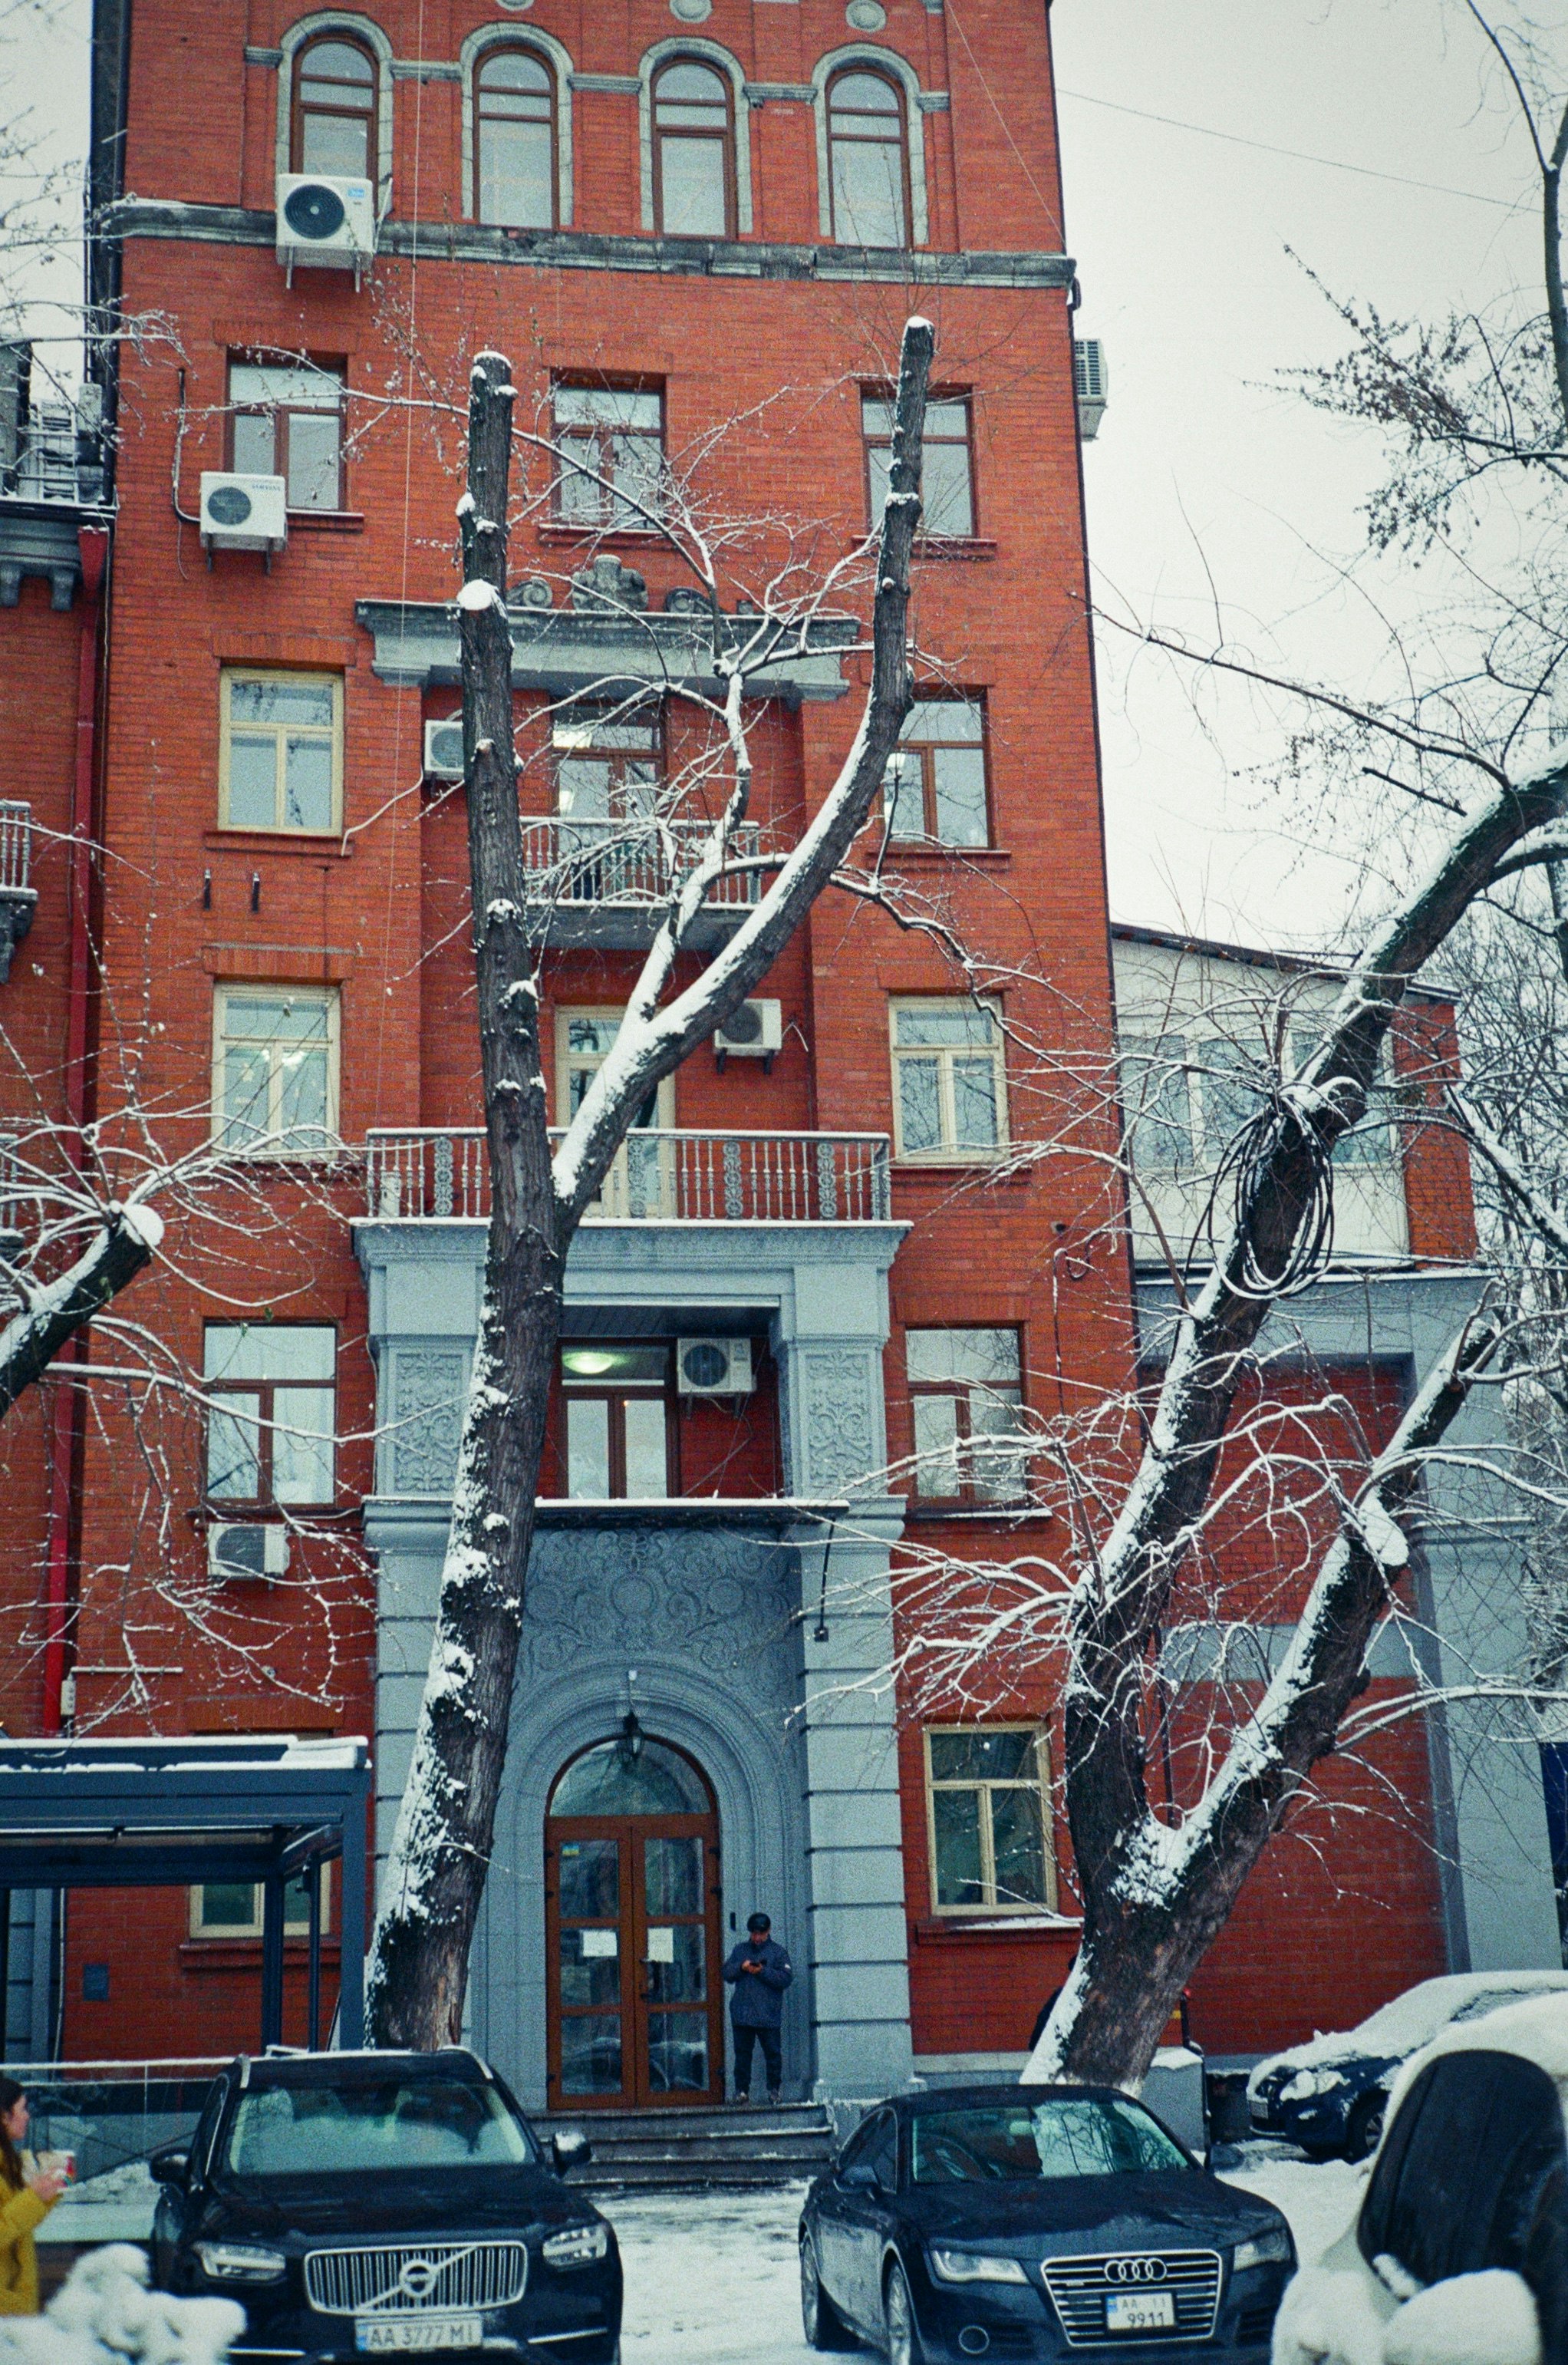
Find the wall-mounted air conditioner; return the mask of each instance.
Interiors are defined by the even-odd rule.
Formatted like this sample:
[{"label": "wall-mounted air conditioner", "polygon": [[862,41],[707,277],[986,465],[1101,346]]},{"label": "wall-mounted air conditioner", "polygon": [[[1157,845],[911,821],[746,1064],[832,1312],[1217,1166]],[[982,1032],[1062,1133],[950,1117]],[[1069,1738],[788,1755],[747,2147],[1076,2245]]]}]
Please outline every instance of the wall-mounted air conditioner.
[{"label": "wall-mounted air conditioner", "polygon": [[207,1531],[208,1571],[213,1576],[231,1580],[257,1579],[286,1575],[288,1566],[290,1540],[287,1530],[282,1526],[231,1522],[212,1525]]},{"label": "wall-mounted air conditioner", "polygon": [[677,1340],[677,1388],[679,1395],[702,1397],[736,1395],[752,1393],[756,1384],[750,1339],[744,1338],[695,1338]]},{"label": "wall-mounted air conditioner", "polygon": [[758,999],[743,1002],[714,1033],[712,1040],[718,1064],[722,1070],[727,1056],[763,1058],[769,1073],[773,1058],[782,1046],[783,1036],[781,1002],[772,999]]},{"label": "wall-mounted air conditioner", "polygon": [[313,174],[278,174],[276,185],[276,255],[291,281],[295,267],[353,270],[357,289],[365,266],[375,253],[376,227],[374,186],[368,179]]},{"label": "wall-mounted air conditioner", "polygon": [[204,548],[269,553],[285,546],[287,536],[286,482],[282,476],[203,471],[200,479],[200,538]]},{"label": "wall-mounted air conditioner", "polygon": [[1108,367],[1103,344],[1097,338],[1073,341],[1074,374],[1081,440],[1094,440],[1108,403]]},{"label": "wall-mounted air conditioner", "polygon": [[424,775],[429,778],[452,781],[463,779],[465,773],[462,718],[458,716],[440,721],[426,721],[424,727]]}]

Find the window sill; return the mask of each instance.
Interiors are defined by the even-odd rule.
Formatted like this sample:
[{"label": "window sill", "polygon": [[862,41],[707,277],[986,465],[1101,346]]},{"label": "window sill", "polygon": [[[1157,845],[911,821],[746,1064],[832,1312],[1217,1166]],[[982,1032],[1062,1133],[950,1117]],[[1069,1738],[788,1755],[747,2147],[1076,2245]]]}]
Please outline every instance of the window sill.
[{"label": "window sill", "polygon": [[364,531],[366,521],[365,513],[360,512],[287,509],[286,513],[288,531],[356,533]]},{"label": "window sill", "polygon": [[976,861],[986,863],[1006,863],[1012,859],[1011,849],[996,846],[965,846],[935,839],[901,839],[888,840],[885,862],[902,862],[912,857],[922,860]]},{"label": "window sill", "polygon": [[999,555],[999,545],[994,540],[980,537],[917,535],[913,544],[912,555],[915,562],[977,561],[994,560]]},{"label": "window sill", "polygon": [[337,858],[350,858],[354,851],[352,839],[345,839],[342,831],[314,832],[218,827],[205,831],[202,843],[206,847],[248,854],[329,854]]},{"label": "window sill", "polygon": [[[187,1938],[179,1945],[178,1957],[183,1968],[200,1972],[254,1971],[260,1968],[263,1945],[261,1934],[225,1936],[202,1934]],[[308,1938],[304,1933],[291,1932],[285,1936],[285,1965],[304,1967],[308,1957]],[[319,1953],[324,1966],[340,1961],[340,1940],[323,1933]]]},{"label": "window sill", "polygon": [[[1028,1907],[1011,1914],[1003,1908],[965,1909],[962,1913],[927,1915],[913,1922],[913,1936],[918,1944],[960,1940],[974,1944],[1016,1943],[1022,1939],[1077,1937],[1082,1929],[1081,1918],[1058,1913],[1048,1906]],[[1014,1922],[1016,1927],[997,1925]]]},{"label": "window sill", "polygon": [[625,544],[648,548],[668,548],[668,538],[662,531],[644,527],[620,527],[613,525],[573,524],[561,521],[541,522],[534,530],[539,541],[546,546],[564,547]]},{"label": "window sill", "polygon": [[929,1156],[895,1156],[891,1170],[895,1179],[906,1181],[925,1177],[936,1180],[949,1174],[991,1173],[997,1181],[1014,1186],[1025,1185],[1032,1178],[1031,1170],[999,1171],[1014,1152],[1010,1145],[991,1154],[978,1152],[967,1156],[955,1152]]},{"label": "window sill", "polygon": [[1012,1502],[980,1503],[957,1499],[910,1498],[906,1511],[906,1520],[924,1523],[1002,1524],[1014,1527],[1024,1521],[1049,1522],[1057,1516],[1050,1508],[1026,1500]]}]

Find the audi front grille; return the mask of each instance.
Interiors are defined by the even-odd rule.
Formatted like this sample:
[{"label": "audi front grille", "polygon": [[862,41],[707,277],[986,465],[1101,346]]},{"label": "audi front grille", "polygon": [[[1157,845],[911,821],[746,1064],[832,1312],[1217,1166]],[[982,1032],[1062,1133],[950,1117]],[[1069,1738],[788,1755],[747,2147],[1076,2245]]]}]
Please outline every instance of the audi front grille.
[{"label": "audi front grille", "polygon": [[470,2244],[406,2245],[321,2249],[307,2253],[304,2263],[307,2297],[312,2309],[336,2316],[487,2310],[510,2305],[522,2297],[527,2282],[528,2253],[521,2242],[478,2242]]},{"label": "audi front grille", "polygon": [[[1206,2250],[1064,2257],[1043,2264],[1042,2276],[1070,2346],[1079,2348],[1176,2337],[1200,2341],[1213,2337],[1218,2312],[1222,2270],[1220,2254]],[[1174,2326],[1141,2334],[1107,2331],[1106,2301],[1115,2293],[1169,2292],[1174,2302]]]}]

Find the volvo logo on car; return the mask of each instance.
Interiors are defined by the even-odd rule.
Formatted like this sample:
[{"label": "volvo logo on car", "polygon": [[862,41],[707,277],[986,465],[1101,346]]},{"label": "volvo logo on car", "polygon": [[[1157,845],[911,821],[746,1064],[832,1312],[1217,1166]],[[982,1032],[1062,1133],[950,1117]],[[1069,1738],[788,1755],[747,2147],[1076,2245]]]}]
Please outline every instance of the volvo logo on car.
[{"label": "volvo logo on car", "polygon": [[1107,2281],[1123,2285],[1163,2282],[1167,2277],[1167,2261],[1157,2256],[1127,2256],[1111,2259],[1107,2261],[1104,2271]]},{"label": "volvo logo on car", "polygon": [[441,2270],[436,2264],[424,2259],[415,2259],[403,2264],[398,2277],[397,2289],[400,2294],[417,2303],[428,2300],[440,2276]]}]

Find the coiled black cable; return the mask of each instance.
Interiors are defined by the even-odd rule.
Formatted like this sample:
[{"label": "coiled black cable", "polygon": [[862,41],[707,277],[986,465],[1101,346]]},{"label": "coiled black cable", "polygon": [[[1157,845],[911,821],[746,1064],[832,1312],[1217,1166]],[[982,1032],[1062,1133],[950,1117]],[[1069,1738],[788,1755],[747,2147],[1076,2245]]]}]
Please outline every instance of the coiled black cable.
[{"label": "coiled black cable", "polygon": [[[1230,1285],[1241,1297],[1271,1299],[1300,1294],[1313,1284],[1331,1258],[1334,1236],[1333,1152],[1284,1090],[1276,1085],[1268,1102],[1233,1136],[1218,1163],[1193,1242],[1206,1241],[1211,1261],[1217,1262],[1223,1243],[1215,1236],[1215,1212],[1227,1200],[1233,1207],[1236,1235],[1240,1245],[1239,1271],[1230,1276]],[[1272,1273],[1260,1262],[1255,1245],[1256,1219],[1277,1155],[1304,1151],[1309,1166],[1308,1198],[1281,1271]]]}]

